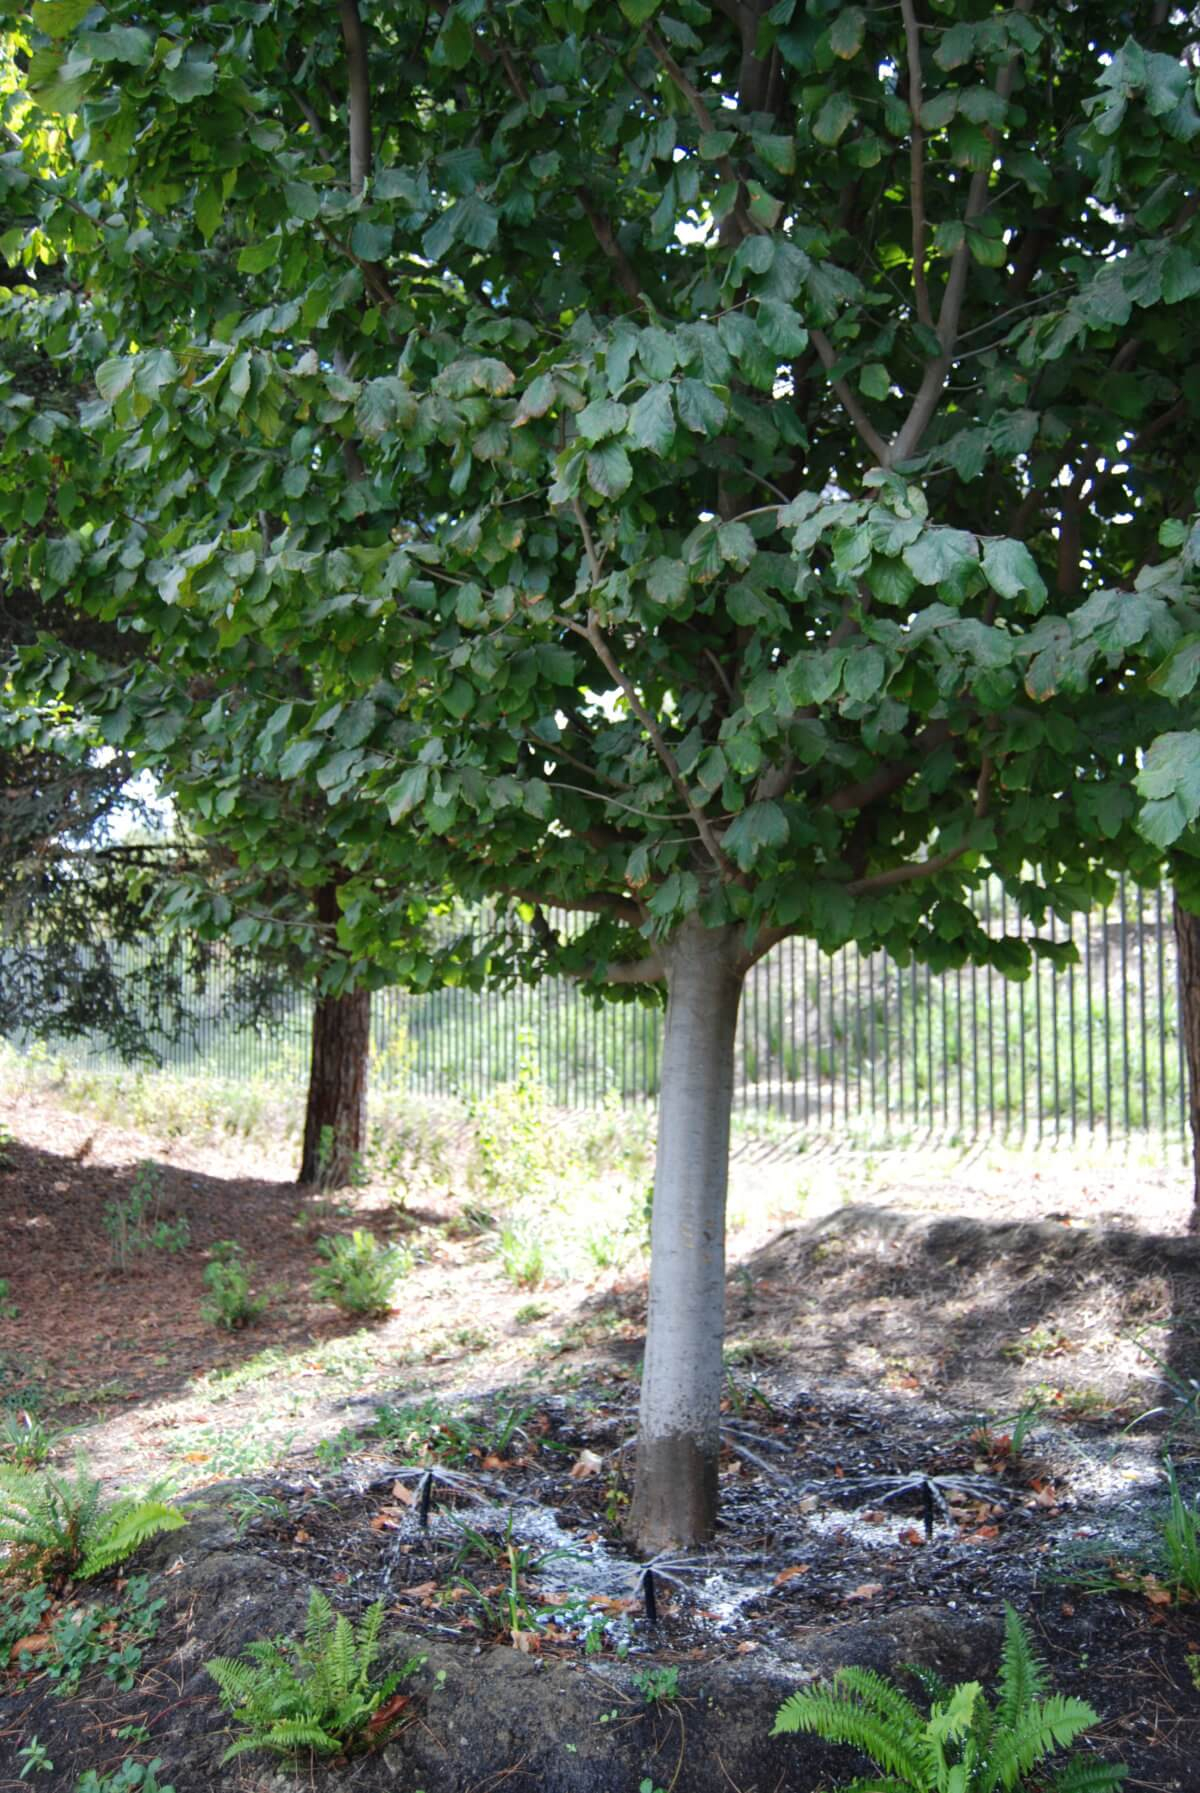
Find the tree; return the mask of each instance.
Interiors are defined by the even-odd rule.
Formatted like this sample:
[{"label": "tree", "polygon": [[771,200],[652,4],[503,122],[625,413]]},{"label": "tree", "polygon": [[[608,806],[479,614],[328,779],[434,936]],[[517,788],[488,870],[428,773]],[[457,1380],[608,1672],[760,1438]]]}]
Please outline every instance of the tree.
[{"label": "tree", "polygon": [[[1200,282],[1195,103],[1183,16],[1156,5],[1135,43],[1125,7],[845,6],[838,0],[628,0],[421,4],[153,7],[42,0],[28,28],[9,15],[28,97],[14,100],[23,148],[8,177],[28,220],[6,254],[65,256],[74,297],[51,319],[27,282],[26,326],[78,383],[80,407],[62,426],[88,520],[66,514],[52,464],[44,476],[56,530],[32,535],[9,510],[8,568],[96,614],[127,617],[179,685],[201,674],[232,691],[262,655],[297,655],[314,687],[283,702],[263,686],[253,727],[262,762],[325,790],[342,857],[339,940],[367,958],[393,946],[388,896],[415,875],[521,906],[538,929],[535,959],[521,963],[497,934],[489,977],[567,970],[600,997],[668,1001],[633,1531],[644,1549],[706,1537],[716,1516],[725,1189],[734,1021],[747,968],[788,933],[953,967],[973,959],[1026,975],[1030,948],[984,931],[969,897],[990,876],[1036,924],[1100,901],[1116,865],[1148,880],[1200,810],[1197,756],[1170,724],[1199,667],[1190,446],[1200,394],[1190,363]],[[583,931],[560,938],[544,918],[549,904],[580,912]],[[125,727],[162,734],[162,713],[136,704]],[[433,970],[415,946],[406,974]]]}]

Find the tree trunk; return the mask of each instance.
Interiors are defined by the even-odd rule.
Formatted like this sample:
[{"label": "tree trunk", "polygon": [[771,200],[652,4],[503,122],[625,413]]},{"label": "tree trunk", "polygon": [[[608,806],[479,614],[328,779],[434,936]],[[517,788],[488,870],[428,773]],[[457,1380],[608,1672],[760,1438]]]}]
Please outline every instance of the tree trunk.
[{"label": "tree trunk", "polygon": [[1184,908],[1176,895],[1174,902],[1174,925],[1178,951],[1179,1024],[1187,1066],[1189,1116],[1192,1138],[1193,1176],[1193,1205],[1189,1221],[1189,1231],[1200,1231],[1200,917]]},{"label": "tree trunk", "polygon": [[[356,1158],[364,1149],[370,1033],[370,993],[365,989],[341,996],[317,996],[313,1013],[310,1071],[299,1183],[338,1189],[352,1180]],[[332,882],[317,889],[314,905],[319,922],[335,924],[338,916],[337,884]]]},{"label": "tree trunk", "polygon": [[352,1180],[355,1158],[364,1150],[366,1094],[370,1028],[370,991],[360,990],[341,997],[319,996],[313,1014],[311,1062],[299,1183],[338,1189]]},{"label": "tree trunk", "polygon": [[637,1544],[644,1553],[697,1544],[712,1536],[716,1520],[720,1403],[723,1378],[725,1214],[736,1024],[743,975],[736,967],[738,929],[707,929],[694,919],[686,922],[663,953],[667,968],[668,1000],[662,1067],[652,1222],[649,1310],[640,1406],[636,1479],[630,1526]]}]

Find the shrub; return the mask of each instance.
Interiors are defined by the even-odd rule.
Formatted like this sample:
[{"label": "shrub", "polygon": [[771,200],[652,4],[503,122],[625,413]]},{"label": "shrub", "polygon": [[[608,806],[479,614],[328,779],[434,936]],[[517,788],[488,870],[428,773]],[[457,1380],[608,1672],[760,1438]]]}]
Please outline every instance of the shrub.
[{"label": "shrub", "polygon": [[103,1498],[99,1479],[91,1476],[82,1460],[78,1460],[73,1478],[49,1470],[33,1471],[13,1466],[0,1466],[0,1545],[7,1553],[0,1570],[25,1573],[38,1580],[87,1579],[126,1559],[148,1539],[186,1524],[184,1515],[149,1491],[145,1496],[122,1496],[109,1502]]},{"label": "shrub", "polygon": [[383,1246],[370,1232],[356,1228],[349,1236],[326,1237],[317,1242],[317,1250],[327,1261],[316,1271],[313,1287],[318,1299],[330,1301],[345,1313],[361,1316],[381,1315],[391,1308],[394,1285],[411,1267],[411,1253],[399,1246]]},{"label": "shrub", "polygon": [[256,1748],[288,1757],[306,1749],[324,1757],[376,1747],[398,1723],[405,1702],[395,1697],[397,1686],[420,1666],[421,1659],[413,1658],[372,1688],[370,1675],[378,1656],[384,1609],[382,1601],[369,1608],[357,1630],[344,1615],[335,1616],[327,1599],[315,1588],[311,1593],[303,1640],[279,1638],[254,1641],[239,1659],[216,1658],[205,1665],[218,1687],[222,1703],[245,1733],[226,1749],[221,1763]]},{"label": "shrub", "polygon": [[[1009,1793],[1048,1785],[1045,1774],[1032,1772],[1098,1719],[1086,1702],[1060,1695],[1046,1696],[1047,1676],[1014,1609],[1007,1607],[997,1702],[992,1706],[977,1682],[961,1683],[948,1691],[931,1676],[919,1676],[932,1698],[928,1717],[891,1682],[869,1670],[849,1666],[838,1671],[831,1680],[790,1696],[778,1712],[772,1735],[807,1731],[828,1741],[852,1745],[877,1763],[881,1775],[844,1784],[844,1793],[950,1793]],[[1106,1793],[1124,1780],[1126,1769],[1077,1756],[1070,1758],[1049,1784],[1053,1793]]]},{"label": "shrub", "polygon": [[236,1330],[251,1324],[264,1312],[269,1303],[267,1295],[253,1295],[246,1269],[241,1260],[239,1247],[232,1241],[220,1241],[214,1249],[218,1254],[205,1270],[203,1280],[209,1294],[201,1309],[203,1317],[211,1324],[230,1330]]}]

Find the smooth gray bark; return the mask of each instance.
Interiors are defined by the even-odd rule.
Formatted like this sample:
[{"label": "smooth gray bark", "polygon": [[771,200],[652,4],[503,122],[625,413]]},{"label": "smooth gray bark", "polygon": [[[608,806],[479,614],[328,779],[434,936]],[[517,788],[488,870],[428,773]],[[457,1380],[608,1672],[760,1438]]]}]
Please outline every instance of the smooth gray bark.
[{"label": "smooth gray bark", "polygon": [[743,978],[734,928],[707,929],[692,918],[664,949],[668,987],[652,1223],[649,1311],[640,1406],[636,1481],[630,1528],[638,1546],[646,1553],[699,1543],[712,1535],[716,1519],[720,1405],[723,1377],[725,1219],[736,1022]]}]

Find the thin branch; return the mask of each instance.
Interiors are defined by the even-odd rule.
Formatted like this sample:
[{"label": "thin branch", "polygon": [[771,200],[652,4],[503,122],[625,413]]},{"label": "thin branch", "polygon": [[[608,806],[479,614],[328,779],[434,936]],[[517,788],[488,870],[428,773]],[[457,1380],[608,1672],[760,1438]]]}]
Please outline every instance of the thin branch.
[{"label": "thin branch", "polygon": [[339,0],[339,15],[347,63],[349,111],[350,185],[352,196],[360,196],[370,175],[372,159],[370,109],[370,85],[365,35],[356,0]]},{"label": "thin branch", "polygon": [[[869,893],[929,878],[947,869],[971,850],[971,842],[965,842],[957,848],[922,862],[893,867],[884,872],[852,881],[841,887],[848,894],[853,895]],[[987,814],[990,791],[992,759],[986,754],[982,758],[973,811],[974,820],[982,820]]]},{"label": "thin branch", "polygon": [[676,791],[683,803],[707,852],[725,882],[738,880],[739,874],[723,849],[709,819],[694,801],[675,756],[668,745],[656,720],[616,661],[600,629],[594,611],[589,611],[587,626],[568,621],[567,626],[588,641],[612,679],[619,685],[631,709],[645,730]]},{"label": "thin branch", "polygon": [[588,520],[580,499],[576,496],[572,500],[572,509],[579,526],[589,567],[591,586],[598,585],[603,575],[603,559],[598,553]]},{"label": "thin branch", "polygon": [[548,906],[570,912],[608,915],[633,927],[640,925],[641,913],[632,902],[613,893],[599,893],[590,897],[565,899],[518,887],[505,885],[500,887],[506,894],[539,907]]},{"label": "thin branch", "polygon": [[[824,800],[824,806],[836,812],[862,809],[901,788],[920,766],[922,758],[912,758],[884,766],[855,783],[840,788]],[[934,751],[952,737],[948,722],[940,721],[931,724],[915,738],[913,745],[921,756]]]},{"label": "thin branch", "polygon": [[[646,33],[646,41],[672,82],[687,101],[703,135],[716,135],[716,125],[703,97],[672,56],[660,36],[653,29]],[[735,192],[733,215],[743,235],[763,234],[761,228],[747,211],[742,198],[742,183],[728,155],[722,155],[716,164],[723,177],[731,183]]]},{"label": "thin branch", "polygon": [[[667,972],[664,963],[656,953],[639,960],[606,962],[603,968],[603,981],[618,985],[630,985],[663,981]],[[547,949],[556,952],[562,950],[562,943],[546,918],[541,907],[536,906],[532,926],[535,937]],[[561,973],[577,981],[592,981],[600,970],[598,963],[583,971],[566,970]]]},{"label": "thin branch", "polygon": [[[990,152],[987,166],[972,175],[963,216],[963,237],[952,257],[936,325],[941,351],[927,366],[906,420],[892,442],[885,467],[913,456],[938,408],[952,366],[971,260],[970,229],[986,211],[996,135],[994,126],[985,129]],[[1020,58],[1016,53],[1001,69],[994,84],[995,94],[1005,102],[1010,97]],[[1015,0],[1015,12],[1030,12],[1034,0]]]},{"label": "thin branch", "polygon": [[601,250],[612,263],[618,284],[634,304],[641,304],[642,290],[636,274],[617,238],[610,219],[593,205],[583,190],[578,190],[576,196]]},{"label": "thin branch", "polygon": [[823,330],[813,328],[809,333],[810,339],[830,379],[832,388],[855,427],[861,439],[881,467],[890,467],[892,452],[874,427],[861,403],[843,378],[834,378],[830,373],[837,359],[834,348]]},{"label": "thin branch", "polygon": [[910,189],[912,232],[913,287],[918,319],[923,325],[932,326],[933,321],[925,267],[927,224],[924,191],[925,159],[925,136],[921,121],[923,94],[920,58],[920,32],[913,0],[901,0],[901,10],[904,23],[908,73],[908,95],[912,120],[910,158]]}]

